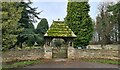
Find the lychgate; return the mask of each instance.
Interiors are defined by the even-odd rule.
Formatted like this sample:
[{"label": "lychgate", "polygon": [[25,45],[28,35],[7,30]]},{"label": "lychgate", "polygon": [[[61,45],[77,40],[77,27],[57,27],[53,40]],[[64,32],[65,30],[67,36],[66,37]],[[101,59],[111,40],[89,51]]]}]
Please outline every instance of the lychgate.
[{"label": "lychgate", "polygon": [[[51,26],[45,34],[44,36],[45,40],[44,51],[44,58],[49,58],[47,59],[56,58],[70,58],[74,59],[74,56],[75,54],[73,46],[74,38],[76,38],[76,36],[73,32],[67,25],[67,24],[63,22],[65,21],[53,21],[52,25]],[[55,46],[53,42],[57,40],[59,40],[60,41],[62,45]]]}]

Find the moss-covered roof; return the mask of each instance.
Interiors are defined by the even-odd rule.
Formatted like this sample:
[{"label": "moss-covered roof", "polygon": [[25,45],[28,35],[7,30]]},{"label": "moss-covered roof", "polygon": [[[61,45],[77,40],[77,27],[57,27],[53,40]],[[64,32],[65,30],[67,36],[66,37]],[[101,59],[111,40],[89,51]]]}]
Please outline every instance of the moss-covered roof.
[{"label": "moss-covered roof", "polygon": [[64,21],[53,21],[53,22],[51,26],[48,30],[44,36],[57,37],[76,37],[76,36],[73,32],[67,25],[67,24],[64,23]]}]

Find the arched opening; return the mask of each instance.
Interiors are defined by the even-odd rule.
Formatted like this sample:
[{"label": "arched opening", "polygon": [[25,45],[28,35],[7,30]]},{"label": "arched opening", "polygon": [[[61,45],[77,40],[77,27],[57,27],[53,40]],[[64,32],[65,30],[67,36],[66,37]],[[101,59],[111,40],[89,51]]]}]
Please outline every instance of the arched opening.
[{"label": "arched opening", "polygon": [[53,38],[51,42],[52,52],[52,58],[67,58],[67,44],[64,39],[60,38]]}]

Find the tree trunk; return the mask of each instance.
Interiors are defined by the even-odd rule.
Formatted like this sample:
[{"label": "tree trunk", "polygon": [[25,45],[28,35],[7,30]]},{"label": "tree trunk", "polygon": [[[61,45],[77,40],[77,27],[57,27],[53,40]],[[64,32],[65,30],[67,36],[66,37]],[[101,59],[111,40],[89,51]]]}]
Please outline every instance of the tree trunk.
[{"label": "tree trunk", "polygon": [[118,44],[120,44],[120,23],[118,23]]},{"label": "tree trunk", "polygon": [[100,34],[98,34],[98,41],[100,44]]},{"label": "tree trunk", "polygon": [[20,47],[22,50],[22,43],[20,43]]}]

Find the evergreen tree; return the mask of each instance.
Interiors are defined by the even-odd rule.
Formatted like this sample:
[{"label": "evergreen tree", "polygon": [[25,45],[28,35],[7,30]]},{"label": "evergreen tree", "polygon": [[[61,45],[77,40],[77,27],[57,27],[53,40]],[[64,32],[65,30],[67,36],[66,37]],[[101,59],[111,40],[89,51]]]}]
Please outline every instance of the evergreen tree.
[{"label": "evergreen tree", "polygon": [[38,16],[40,13],[41,12],[36,12],[37,8],[32,8],[30,5],[33,3],[29,1],[30,2],[20,2],[19,5],[21,7],[23,7],[22,16],[22,17],[19,22],[19,26],[23,27],[24,28],[29,28],[29,24],[36,22],[35,18],[40,19]]},{"label": "evergreen tree", "polygon": [[75,46],[87,46],[88,45],[90,40],[92,39],[93,31],[93,27],[92,20],[89,15],[88,12],[89,14],[89,9],[90,7],[88,3],[89,2],[70,2],[69,0],[67,7],[67,15],[65,19],[65,21],[72,30],[77,36],[77,38],[75,40]]},{"label": "evergreen tree", "polygon": [[19,45],[21,49],[22,47],[22,43],[24,43],[28,46],[33,46],[35,42],[35,34],[34,30],[35,32],[34,26],[31,22],[28,27],[30,28],[26,28],[21,32],[20,36],[19,34],[17,38],[18,42],[17,40],[16,45]]},{"label": "evergreen tree", "polygon": [[39,35],[36,35],[36,40],[37,44],[42,45],[44,44],[44,35],[48,29],[49,27],[48,28],[48,23],[47,19],[43,18],[38,24],[36,29],[36,33]]},{"label": "evergreen tree", "polygon": [[36,30],[37,33],[39,34],[39,33],[43,35],[45,34],[49,27],[48,28],[48,23],[47,19],[44,18],[42,19],[41,20],[38,24]]},{"label": "evergreen tree", "polygon": [[2,45],[4,50],[7,49],[9,49],[14,46],[15,42],[17,41],[16,37],[17,35],[15,34],[19,31],[22,31],[19,29],[17,29],[18,25],[17,24],[21,17],[22,7],[17,7],[18,3],[16,2],[4,2],[0,3],[2,4],[2,13],[1,11],[2,15],[2,38],[3,40]]},{"label": "evergreen tree", "polygon": [[[22,32],[18,33],[19,35],[17,38],[18,42],[17,40],[16,45],[20,45],[20,48],[22,48],[22,43],[26,42],[26,44],[30,46],[30,42],[32,42],[31,46],[32,44],[33,46],[34,41],[33,43],[31,40],[35,41],[34,40],[34,35],[35,37],[34,28],[34,27],[32,23],[36,22],[35,18],[36,20],[36,18],[39,19],[40,19],[38,16],[39,13],[40,15],[40,12],[36,12],[37,8],[32,8],[30,5],[33,3],[29,1],[30,2],[22,2],[18,3],[21,4],[18,6],[23,7],[22,17],[21,18],[18,24],[19,24],[19,28],[23,28],[24,30]],[[25,33],[26,32],[28,33]]]},{"label": "evergreen tree", "polygon": [[[117,31],[115,33],[117,37],[116,36],[116,41],[118,41],[119,45],[120,43],[120,1],[119,1],[115,4],[110,6],[109,8],[109,12],[112,12],[112,16],[111,17],[112,23],[113,23],[118,27],[114,28],[118,30],[114,30]],[[118,33],[118,37],[117,35]],[[117,38],[118,38],[119,39],[117,39]]]}]

